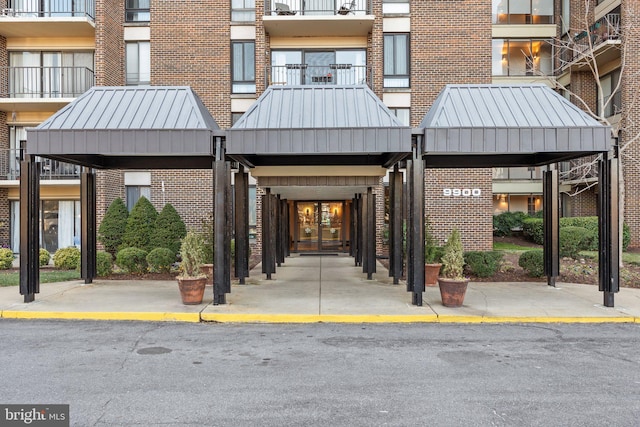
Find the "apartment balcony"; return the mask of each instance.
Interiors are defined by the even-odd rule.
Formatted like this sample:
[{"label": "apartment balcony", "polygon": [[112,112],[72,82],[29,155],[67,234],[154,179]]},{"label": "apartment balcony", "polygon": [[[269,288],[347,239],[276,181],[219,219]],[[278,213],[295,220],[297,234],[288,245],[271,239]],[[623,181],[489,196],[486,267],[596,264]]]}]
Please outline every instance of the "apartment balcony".
[{"label": "apartment balcony", "polygon": [[[70,184],[76,184],[68,181],[80,179],[80,168],[79,166],[54,160],[36,157],[36,161],[41,162],[41,170],[40,179],[44,181],[66,181]],[[22,157],[22,150],[18,149],[5,149],[0,151],[0,181],[18,181],[20,178],[20,160]]]},{"label": "apartment balcony", "polygon": [[329,36],[333,37],[354,36],[366,36],[372,29],[374,18],[372,12],[371,0],[283,0],[279,2],[265,1],[265,13],[263,20],[265,29],[271,36],[280,37],[309,36]]},{"label": "apartment balcony", "polygon": [[561,49],[560,56],[561,64],[563,68],[571,67],[573,69],[579,69],[586,66],[591,61],[595,59],[599,65],[605,64],[620,57],[621,53],[620,44],[621,21],[619,13],[612,13],[606,15],[591,25],[588,31],[583,31],[574,35],[572,39],[563,42],[564,46]]},{"label": "apartment balcony", "polygon": [[86,67],[0,67],[0,111],[12,112],[17,111],[57,111],[77,97],[85,92],[94,85],[94,72]]},{"label": "apartment balcony", "polygon": [[282,66],[272,66],[267,68],[266,77],[266,82],[267,86],[272,85],[355,85],[367,84],[369,87],[373,87],[373,71],[371,66],[363,65],[341,64],[330,64],[322,66],[314,66],[306,64],[287,64]]},{"label": "apartment balcony", "polygon": [[95,0],[48,0],[44,2],[24,0],[4,0],[0,15],[0,36],[16,38],[26,37],[95,37]]}]

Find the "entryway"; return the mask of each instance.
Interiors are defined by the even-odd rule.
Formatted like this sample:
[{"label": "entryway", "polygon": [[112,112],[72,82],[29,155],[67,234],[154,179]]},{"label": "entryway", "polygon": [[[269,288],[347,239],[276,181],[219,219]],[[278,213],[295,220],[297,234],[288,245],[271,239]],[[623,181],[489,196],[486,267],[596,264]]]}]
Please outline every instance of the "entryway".
[{"label": "entryway", "polygon": [[322,251],[347,252],[350,239],[349,233],[350,215],[350,202],[342,201],[295,201],[294,206],[293,225],[292,230],[293,252]]}]

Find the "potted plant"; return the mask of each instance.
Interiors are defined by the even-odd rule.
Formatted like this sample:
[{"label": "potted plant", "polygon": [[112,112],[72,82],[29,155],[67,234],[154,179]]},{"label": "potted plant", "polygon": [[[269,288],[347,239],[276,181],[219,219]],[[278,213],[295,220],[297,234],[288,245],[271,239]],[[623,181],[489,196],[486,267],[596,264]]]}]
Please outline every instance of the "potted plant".
[{"label": "potted plant", "polygon": [[312,233],[312,229],[310,227],[306,227],[304,231],[306,237],[310,237]]},{"label": "potted plant", "polygon": [[442,265],[440,262],[440,253],[434,237],[431,233],[431,228],[428,220],[425,224],[425,266],[424,264],[425,272],[425,286],[435,287],[438,283],[438,279]]},{"label": "potted plant", "polygon": [[460,307],[463,303],[469,279],[463,277],[464,259],[464,253],[459,230],[455,227],[449,236],[444,248],[444,253],[442,257],[442,276],[438,280],[443,305],[449,307]]},{"label": "potted plant", "polygon": [[207,278],[205,274],[201,273],[200,267],[203,262],[204,256],[203,250],[204,246],[202,235],[190,230],[182,240],[180,252],[181,256],[180,272],[177,278],[182,299],[183,304],[189,305],[200,304],[203,298]]}]

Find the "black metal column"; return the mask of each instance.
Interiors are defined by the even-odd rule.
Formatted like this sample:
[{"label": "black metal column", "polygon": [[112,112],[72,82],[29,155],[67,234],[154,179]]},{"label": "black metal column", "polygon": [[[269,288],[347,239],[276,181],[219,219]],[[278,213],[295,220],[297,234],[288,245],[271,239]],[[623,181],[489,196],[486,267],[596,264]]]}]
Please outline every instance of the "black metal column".
[{"label": "black metal column", "polygon": [[284,213],[284,222],[285,228],[284,233],[285,251],[284,249],[285,258],[290,256],[291,250],[291,210],[290,212],[291,207],[289,204],[287,199],[283,199]]},{"label": "black metal column", "polygon": [[556,280],[559,274],[559,200],[558,177],[558,173],[556,169],[543,172],[543,196],[544,220],[543,224],[544,236],[544,273],[547,277],[547,282],[549,286],[555,286]]},{"label": "black metal column", "polygon": [[96,179],[94,171],[88,168],[83,168],[80,181],[81,223],[81,277],[86,284],[92,283],[93,278],[97,277],[97,269],[96,258],[97,250],[96,227]]},{"label": "black metal column", "polygon": [[262,271],[266,276],[267,280],[271,280],[272,274],[276,272],[276,251],[275,220],[274,210],[275,204],[273,195],[271,193],[269,188],[267,188],[266,193],[262,197]]},{"label": "black metal column", "polygon": [[241,165],[240,171],[235,174],[235,183],[234,187],[235,195],[235,216],[234,220],[235,226],[235,274],[238,279],[240,284],[245,284],[245,278],[249,276],[249,217],[248,176]]},{"label": "black metal column", "polygon": [[228,162],[225,161],[225,150],[223,138],[216,135],[215,140],[214,181],[214,264],[214,285],[213,289],[214,293],[213,300],[213,305],[226,304],[226,293],[229,293],[231,289],[230,278],[230,222],[228,206],[228,189],[230,182],[230,168]]},{"label": "black metal column", "polygon": [[408,259],[410,274],[407,279],[411,281],[412,297],[412,303],[418,306],[422,306],[422,297],[425,287],[424,268],[423,270],[424,260],[424,218],[425,214],[424,201],[424,178],[423,141],[423,135],[414,135],[412,147],[413,150],[411,162],[410,181],[411,192],[410,199],[410,209],[409,216],[411,217],[410,228],[408,228],[407,239],[411,247],[411,255]]},{"label": "black metal column", "polygon": [[376,198],[372,191],[372,187],[368,187],[365,199],[364,197],[363,208],[364,233],[363,240],[363,272],[367,274],[367,280],[372,280],[373,275],[376,271]]},{"label": "black metal column", "polygon": [[389,184],[390,194],[389,208],[390,212],[389,237],[389,264],[390,262],[389,276],[394,278],[393,284],[398,284],[402,273],[403,264],[402,231],[403,213],[402,204],[402,198],[403,176],[399,169],[397,163],[394,167],[394,171],[389,174],[390,180]]},{"label": "black metal column", "polygon": [[354,242],[355,246],[354,250],[355,258],[355,266],[363,266],[363,199],[362,194],[358,194],[355,199],[354,208],[355,212],[354,219],[355,224],[354,231]]},{"label": "black metal column", "polygon": [[[356,198],[354,197],[351,202],[350,207],[350,211],[349,224],[350,224],[349,231],[349,239],[350,243],[349,248],[349,255],[355,258],[355,237],[356,235],[355,230],[356,222],[355,224],[356,212],[355,208],[356,206]],[[356,265],[357,267],[357,262]]]},{"label": "black metal column", "polygon": [[619,158],[607,159],[604,153],[604,159],[599,160],[599,234],[599,290],[603,292],[603,304],[607,307],[614,307],[614,296],[619,290],[619,263],[620,259],[619,236],[619,201],[618,197],[619,191]]},{"label": "black metal column", "polygon": [[39,292],[39,220],[40,190],[39,186],[40,174],[40,163],[35,161],[33,156],[26,155],[20,163],[20,294],[24,296],[24,303],[35,301],[35,294]]},{"label": "black metal column", "polygon": [[412,224],[414,219],[413,210],[413,187],[412,183],[413,177],[413,161],[409,159],[406,162],[407,183],[406,190],[405,206],[406,218],[406,239],[405,243],[406,249],[406,279],[407,292],[413,292],[413,272],[414,264],[412,261],[412,252],[413,242],[409,234],[412,229]]},{"label": "black metal column", "polygon": [[284,206],[283,202],[286,203],[280,198],[279,194],[275,199],[276,237],[276,261],[277,267],[281,267],[285,260],[285,247],[286,243],[285,234],[286,231]]}]

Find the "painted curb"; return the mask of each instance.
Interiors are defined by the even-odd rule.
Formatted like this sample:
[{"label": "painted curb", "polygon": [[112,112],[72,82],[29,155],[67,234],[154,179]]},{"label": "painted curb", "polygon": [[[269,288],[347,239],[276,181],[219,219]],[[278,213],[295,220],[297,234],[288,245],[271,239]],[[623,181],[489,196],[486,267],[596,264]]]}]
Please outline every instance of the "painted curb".
[{"label": "painted curb", "polygon": [[201,318],[203,322],[232,323],[428,323],[437,323],[438,319],[436,315],[313,315],[291,314],[235,314],[213,313],[202,313]]},{"label": "painted curb", "polygon": [[159,312],[67,312],[11,311],[3,311],[0,317],[10,319],[53,319],[76,320],[114,320],[137,321],[173,321],[197,323],[201,322],[200,313],[181,313]]}]

